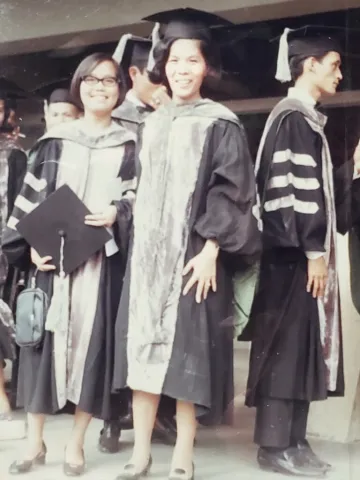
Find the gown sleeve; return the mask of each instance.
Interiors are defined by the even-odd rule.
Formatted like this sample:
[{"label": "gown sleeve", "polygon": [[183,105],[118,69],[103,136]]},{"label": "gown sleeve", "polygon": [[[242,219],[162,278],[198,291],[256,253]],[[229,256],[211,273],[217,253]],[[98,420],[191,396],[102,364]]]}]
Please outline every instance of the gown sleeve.
[{"label": "gown sleeve", "polygon": [[[271,153],[271,165],[269,174],[266,180],[266,192],[263,201],[263,214],[266,245],[299,248],[309,256],[313,253],[318,254],[325,252],[324,246],[327,226],[322,174],[321,154],[322,144],[321,137],[312,130],[300,112],[292,112],[285,117],[277,131],[273,149]],[[264,146],[264,155],[267,150]]]},{"label": "gown sleeve", "polygon": [[13,149],[9,157],[9,167],[8,190],[8,203],[9,217],[14,207],[14,202],[22,187],[27,168],[27,156],[25,152],[21,150]]},{"label": "gown sleeve", "polygon": [[127,254],[131,230],[132,224],[133,205],[135,200],[135,196],[137,184],[137,179],[135,163],[135,146],[134,142],[130,142],[125,145],[125,152],[123,161],[121,166],[120,175],[122,179],[122,196],[120,200],[113,202],[117,210],[117,216],[116,221],[113,227],[116,242],[121,252],[125,255]]},{"label": "gown sleeve", "polygon": [[335,169],[334,170],[334,177],[335,195],[337,218],[337,228],[340,234],[345,234],[353,227],[360,224],[360,179],[357,175],[354,179],[354,160],[351,158]]},{"label": "gown sleeve", "polygon": [[60,158],[62,146],[61,141],[55,140],[49,140],[40,143],[37,147],[30,155],[30,166],[25,176],[21,186],[20,191],[15,200],[13,209],[4,232],[3,239],[2,248],[10,264],[22,269],[28,269],[30,262],[29,245],[17,230],[16,226],[18,222],[55,190],[58,164],[57,160]]},{"label": "gown sleeve", "polygon": [[256,190],[253,164],[250,156],[247,139],[243,127],[234,123],[222,121],[215,125],[210,140],[209,152],[213,151],[212,158],[212,171],[208,188],[206,202],[206,212],[195,222],[195,230],[202,238],[216,240],[221,250],[228,253],[252,257],[257,255],[261,249],[258,222],[253,213],[256,202]]}]

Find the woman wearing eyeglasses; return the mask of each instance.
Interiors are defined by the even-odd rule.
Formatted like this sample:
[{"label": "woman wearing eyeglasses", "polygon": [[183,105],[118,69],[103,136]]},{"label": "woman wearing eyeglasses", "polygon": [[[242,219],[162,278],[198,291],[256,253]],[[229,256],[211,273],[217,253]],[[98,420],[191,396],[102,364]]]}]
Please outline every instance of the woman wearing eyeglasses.
[{"label": "woman wearing eyeglasses", "polygon": [[70,404],[75,406],[74,426],[65,447],[63,471],[68,476],[80,475],[86,470],[83,449],[85,433],[93,415],[111,421],[111,387],[113,358],[113,328],[120,295],[122,272],[125,263],[127,226],[131,215],[135,184],[134,135],[111,120],[111,112],[119,104],[120,90],[117,76],[118,64],[108,56],[103,54],[92,54],[79,65],[72,82],[71,94],[84,113],[81,119],[55,127],[37,142],[31,153],[32,166],[26,177],[7,228],[4,249],[10,262],[16,264],[26,259],[38,269],[37,286],[47,293],[50,305],[47,320],[56,307],[53,296],[58,280],[50,256],[40,257],[35,250],[29,247],[16,229],[17,222],[61,185],[68,184],[93,214],[87,216],[83,222],[94,227],[107,227],[114,235],[109,244],[70,275],[69,306],[68,324],[60,328],[56,322],[46,330],[41,348],[21,348],[18,390],[18,404],[26,410],[28,417],[28,442],[24,454],[10,466],[10,474],[25,473],[45,463],[47,450],[44,441],[43,429],[46,415],[55,413]]}]

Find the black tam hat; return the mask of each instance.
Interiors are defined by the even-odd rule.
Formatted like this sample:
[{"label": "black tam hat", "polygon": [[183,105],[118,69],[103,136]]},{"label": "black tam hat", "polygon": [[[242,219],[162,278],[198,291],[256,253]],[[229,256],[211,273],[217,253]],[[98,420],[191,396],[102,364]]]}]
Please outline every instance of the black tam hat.
[{"label": "black tam hat", "polygon": [[342,50],[339,42],[334,33],[334,29],[329,29],[329,27],[310,26],[306,26],[295,30],[285,29],[283,34],[280,39],[277,67],[276,79],[283,83],[291,81],[290,65],[289,64],[290,60],[295,57],[301,57],[304,59],[311,57],[320,57],[324,56],[328,53],[333,51],[341,54]]},{"label": "black tam hat", "polygon": [[233,25],[230,21],[211,13],[191,8],[180,8],[156,13],[142,19],[146,21],[157,22],[152,33],[152,49],[149,58],[148,70],[151,71],[154,65],[153,51],[160,40],[167,41],[167,40],[184,39],[198,40],[210,43],[213,39],[212,30],[221,27]]},{"label": "black tam hat", "polygon": [[181,8],[172,10],[160,12],[149,16],[143,19],[144,20],[161,24],[160,35],[167,39],[170,38],[177,38],[211,41],[211,28],[222,27],[228,25],[232,25],[232,23],[225,19],[215,14],[191,8]]},{"label": "black tam hat", "polygon": [[77,106],[73,99],[70,93],[69,88],[69,78],[63,78],[43,84],[35,89],[33,93],[39,96],[44,99],[47,104],[62,103],[67,103]]}]

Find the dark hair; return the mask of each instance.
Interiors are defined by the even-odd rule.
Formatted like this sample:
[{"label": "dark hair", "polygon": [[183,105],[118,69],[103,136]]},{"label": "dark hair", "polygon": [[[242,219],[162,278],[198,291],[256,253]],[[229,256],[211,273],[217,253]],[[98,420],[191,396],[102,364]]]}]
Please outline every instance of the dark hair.
[{"label": "dark hair", "polygon": [[127,91],[131,89],[133,85],[132,82],[130,75],[129,70],[131,67],[135,67],[139,69],[140,73],[142,74],[146,71],[147,67],[148,61],[147,59],[138,59],[138,60],[131,62],[131,63],[128,69],[123,68],[120,64],[119,71],[119,75],[120,83],[124,88]]},{"label": "dark hair", "polygon": [[[108,54],[104,53],[94,53],[87,57],[80,63],[75,72],[71,83],[70,90],[70,94],[76,106],[83,111],[84,109],[80,94],[80,86],[82,82],[83,77],[91,74],[97,66],[104,62],[109,62],[113,64],[118,73],[119,66],[117,62]],[[122,95],[122,90],[120,87],[119,99],[116,106],[119,106],[123,100]]]},{"label": "dark hair", "polygon": [[310,56],[312,57],[306,56],[304,57],[303,55],[295,56],[291,58],[289,63],[292,80],[295,82],[303,75],[304,71],[304,65],[305,61],[309,58],[315,58],[316,61],[321,62],[327,54],[328,52],[320,56]]},{"label": "dark hair", "polygon": [[[166,39],[160,41],[156,46],[153,53],[154,57],[154,67],[149,73],[149,77],[150,81],[156,84],[162,83],[168,87],[168,84],[165,71],[166,66],[173,43],[182,38],[173,38],[175,37]],[[208,77],[219,78],[221,74],[221,66],[220,53],[218,47],[212,42],[204,40],[199,40],[200,50],[204,58],[208,68],[208,74],[204,81],[204,86],[206,86],[206,82]]]}]

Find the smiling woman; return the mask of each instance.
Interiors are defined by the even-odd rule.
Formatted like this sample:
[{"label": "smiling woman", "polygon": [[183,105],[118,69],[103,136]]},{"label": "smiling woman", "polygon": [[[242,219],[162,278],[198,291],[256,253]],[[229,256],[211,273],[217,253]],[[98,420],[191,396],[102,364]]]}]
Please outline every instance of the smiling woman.
[{"label": "smiling woman", "polygon": [[134,233],[131,258],[124,281],[124,288],[117,317],[114,380],[115,389],[130,387],[133,391],[133,409],[135,433],[135,443],[132,458],[117,479],[144,478],[151,466],[151,436],[160,396],[165,395],[176,406],[177,438],[170,469],[170,480],[189,480],[194,478],[193,449],[197,419],[206,424],[221,422],[233,397],[232,358],[232,270],[228,264],[236,265],[239,258],[256,256],[260,247],[258,227],[253,211],[256,203],[254,173],[243,128],[234,114],[218,103],[202,98],[201,91],[207,76],[217,71],[217,47],[212,40],[210,30],[202,23],[183,20],[169,23],[164,37],[154,48],[155,67],[150,73],[151,80],[170,87],[173,101],[160,107],[146,119],[139,136],[139,158],[141,174],[134,211]]},{"label": "smiling woman", "polygon": [[[68,441],[64,461],[64,471],[67,476],[81,475],[85,467],[83,449],[84,435],[93,414],[108,421],[112,416],[111,399],[111,383],[113,340],[113,329],[117,306],[120,296],[122,271],[125,261],[128,222],[131,216],[135,182],[134,135],[111,120],[112,109],[119,103],[119,85],[117,79],[117,65],[109,55],[94,54],[84,60],[77,69],[72,84],[72,94],[84,113],[83,118],[56,126],[38,141],[30,153],[31,168],[27,174],[4,237],[4,250],[11,264],[32,264],[32,269],[37,270],[37,286],[48,296],[50,304],[41,348],[21,348],[18,387],[18,405],[26,409],[29,425],[28,446],[22,458],[11,465],[10,474],[26,473],[35,465],[45,462],[46,448],[43,442],[44,415],[54,413],[71,403],[75,408],[74,430]],[[92,213],[84,218],[85,223],[94,227],[107,227],[113,236],[109,243],[63,279],[56,272],[48,252],[42,257],[29,245],[16,228],[19,221],[64,184],[68,185]],[[67,303],[69,308],[60,308]]]},{"label": "smiling woman", "polygon": [[85,111],[100,114],[104,114],[111,118],[111,113],[114,108],[120,104],[120,92],[118,76],[118,66],[117,62],[107,55],[102,53],[96,53],[84,59],[79,66],[72,81],[71,88],[71,94],[79,106]]}]

